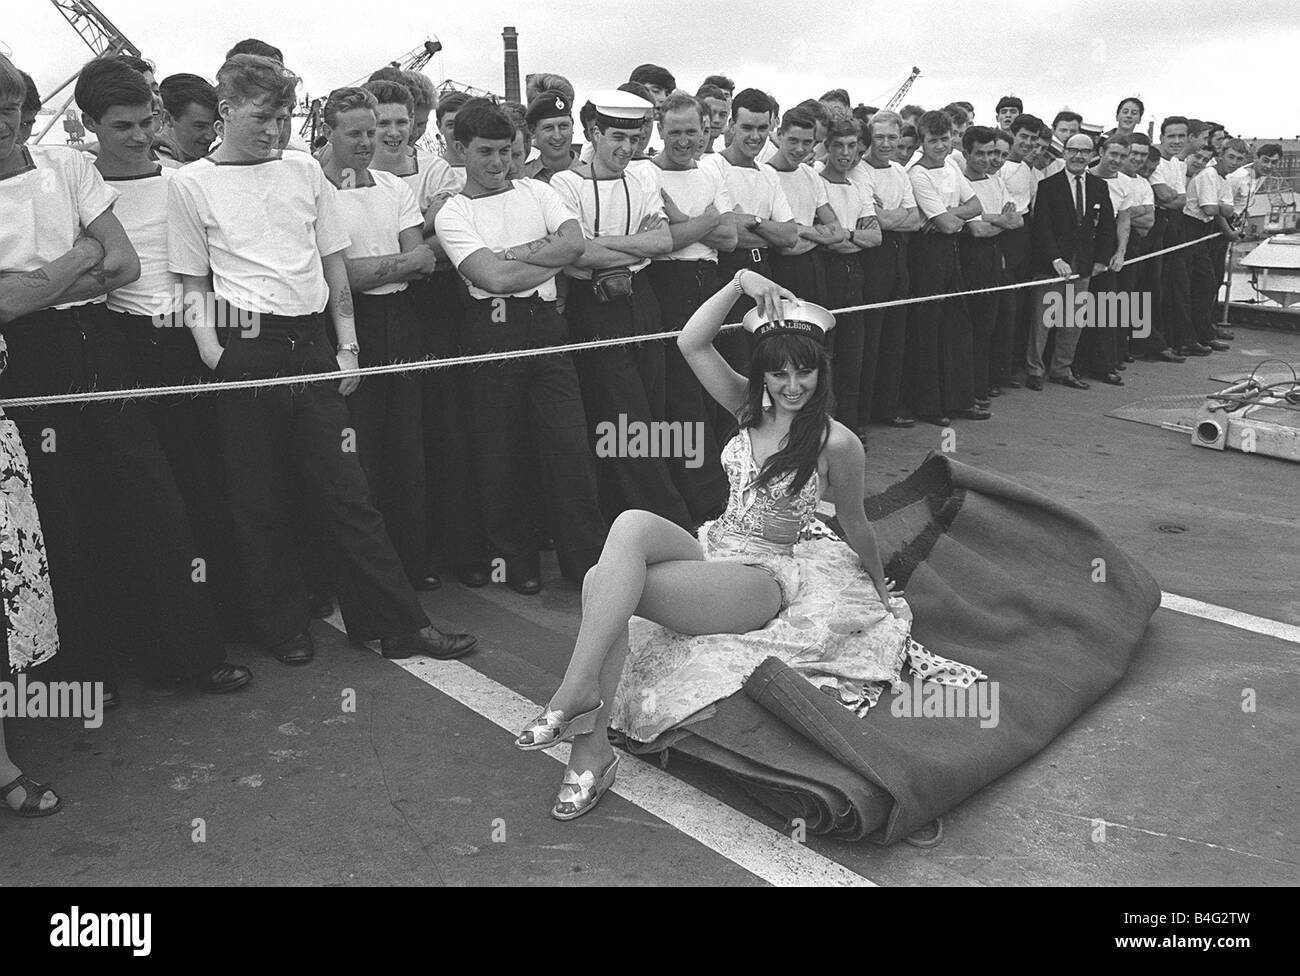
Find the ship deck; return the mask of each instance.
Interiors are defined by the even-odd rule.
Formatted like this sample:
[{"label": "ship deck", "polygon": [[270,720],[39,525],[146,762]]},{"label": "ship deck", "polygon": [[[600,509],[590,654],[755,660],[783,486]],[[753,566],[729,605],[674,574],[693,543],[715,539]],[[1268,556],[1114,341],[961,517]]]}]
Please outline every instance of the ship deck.
[{"label": "ship deck", "polygon": [[[46,821],[0,817],[0,882],[9,885],[728,884],[869,882],[884,885],[1285,885],[1300,877],[1296,824],[1300,735],[1299,468],[1283,460],[1195,448],[1187,436],[1106,416],[1110,410],[1146,397],[1215,391],[1211,375],[1273,357],[1300,363],[1300,334],[1240,329],[1231,351],[1181,365],[1134,363],[1124,388],[1017,390],[995,400],[992,422],[959,424],[955,456],[1058,497],[1091,519],[1153,573],[1165,593],[1265,619],[1233,625],[1165,607],[1157,611],[1132,666],[1120,683],[1040,754],[949,812],[944,842],[931,850],[788,837],[790,829],[738,790],[683,762],[664,773],[625,758],[625,788],[583,819],[564,825],[547,816],[562,767],[550,757],[513,750],[509,725],[548,697],[563,670],[578,623],[579,593],[549,566],[543,595],[526,599],[499,585],[471,591],[450,580],[423,600],[436,623],[476,631],[481,649],[463,662],[405,667],[354,647],[328,622],[313,623],[318,659],[304,668],[289,669],[243,645],[230,656],[255,668],[254,686],[233,696],[207,697],[127,682],[124,703],[95,731],[74,720],[16,720],[8,724],[12,752],[27,771],[58,786],[67,809]],[[920,425],[913,430],[872,429],[867,490],[878,490],[913,469],[939,442],[939,429]],[[349,689],[356,694],[354,714],[341,708]]]}]

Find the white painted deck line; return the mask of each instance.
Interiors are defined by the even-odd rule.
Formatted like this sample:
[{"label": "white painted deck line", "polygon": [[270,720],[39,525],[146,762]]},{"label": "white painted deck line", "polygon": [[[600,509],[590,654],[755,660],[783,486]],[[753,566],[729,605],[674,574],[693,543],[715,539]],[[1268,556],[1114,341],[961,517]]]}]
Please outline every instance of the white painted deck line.
[{"label": "white painted deck line", "polygon": [[[876,887],[870,880],[646,762],[620,751],[623,757],[612,791],[771,885],[782,887],[837,886]],[[460,662],[419,657],[390,662],[510,733],[500,739],[500,748],[514,750],[513,738],[542,708],[516,692]],[[558,763],[567,764],[568,743],[543,751]],[[538,797],[537,817],[548,817],[552,795]],[[342,621],[337,611],[324,621],[342,631]]]}]

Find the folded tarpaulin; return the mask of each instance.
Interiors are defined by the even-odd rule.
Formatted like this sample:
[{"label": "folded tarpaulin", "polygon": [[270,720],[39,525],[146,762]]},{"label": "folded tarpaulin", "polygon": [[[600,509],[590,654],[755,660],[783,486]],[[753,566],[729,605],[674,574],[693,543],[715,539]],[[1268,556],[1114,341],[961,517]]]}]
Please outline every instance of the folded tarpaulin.
[{"label": "folded tarpaulin", "polygon": [[[965,717],[926,715],[910,682],[904,703],[888,693],[862,718],[775,658],[768,658],[749,678],[743,691],[717,704],[713,713],[637,751],[667,750],[692,757],[734,777],[759,800],[789,820],[801,817],[810,831],[887,844],[902,839],[1040,751],[1117,682],[1127,668],[1161,599],[1153,576],[1109,541],[1094,524],[1047,496],[1002,477],[934,453],[905,480],[864,501],[889,575],[904,587],[915,617],[913,636],[936,653],[981,668],[996,685],[996,713],[985,707],[983,717],[963,692]],[[993,702],[993,686],[985,689],[984,706]]]}]

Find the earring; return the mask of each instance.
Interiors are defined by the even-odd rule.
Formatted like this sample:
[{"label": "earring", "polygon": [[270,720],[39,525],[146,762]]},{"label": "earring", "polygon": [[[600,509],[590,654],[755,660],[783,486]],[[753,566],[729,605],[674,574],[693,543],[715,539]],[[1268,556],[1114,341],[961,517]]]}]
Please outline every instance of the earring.
[{"label": "earring", "polygon": [[767,388],[765,386],[762,398],[761,406],[764,411],[772,409],[774,405],[773,401]]}]

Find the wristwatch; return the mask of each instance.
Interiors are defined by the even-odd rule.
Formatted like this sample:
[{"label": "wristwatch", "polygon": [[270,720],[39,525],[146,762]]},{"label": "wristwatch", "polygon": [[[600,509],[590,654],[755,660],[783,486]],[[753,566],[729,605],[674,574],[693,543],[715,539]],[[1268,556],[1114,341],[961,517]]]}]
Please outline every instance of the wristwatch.
[{"label": "wristwatch", "polygon": [[359,355],[360,348],[359,344],[355,342],[339,344],[336,348],[336,352],[350,352],[355,355]]}]

